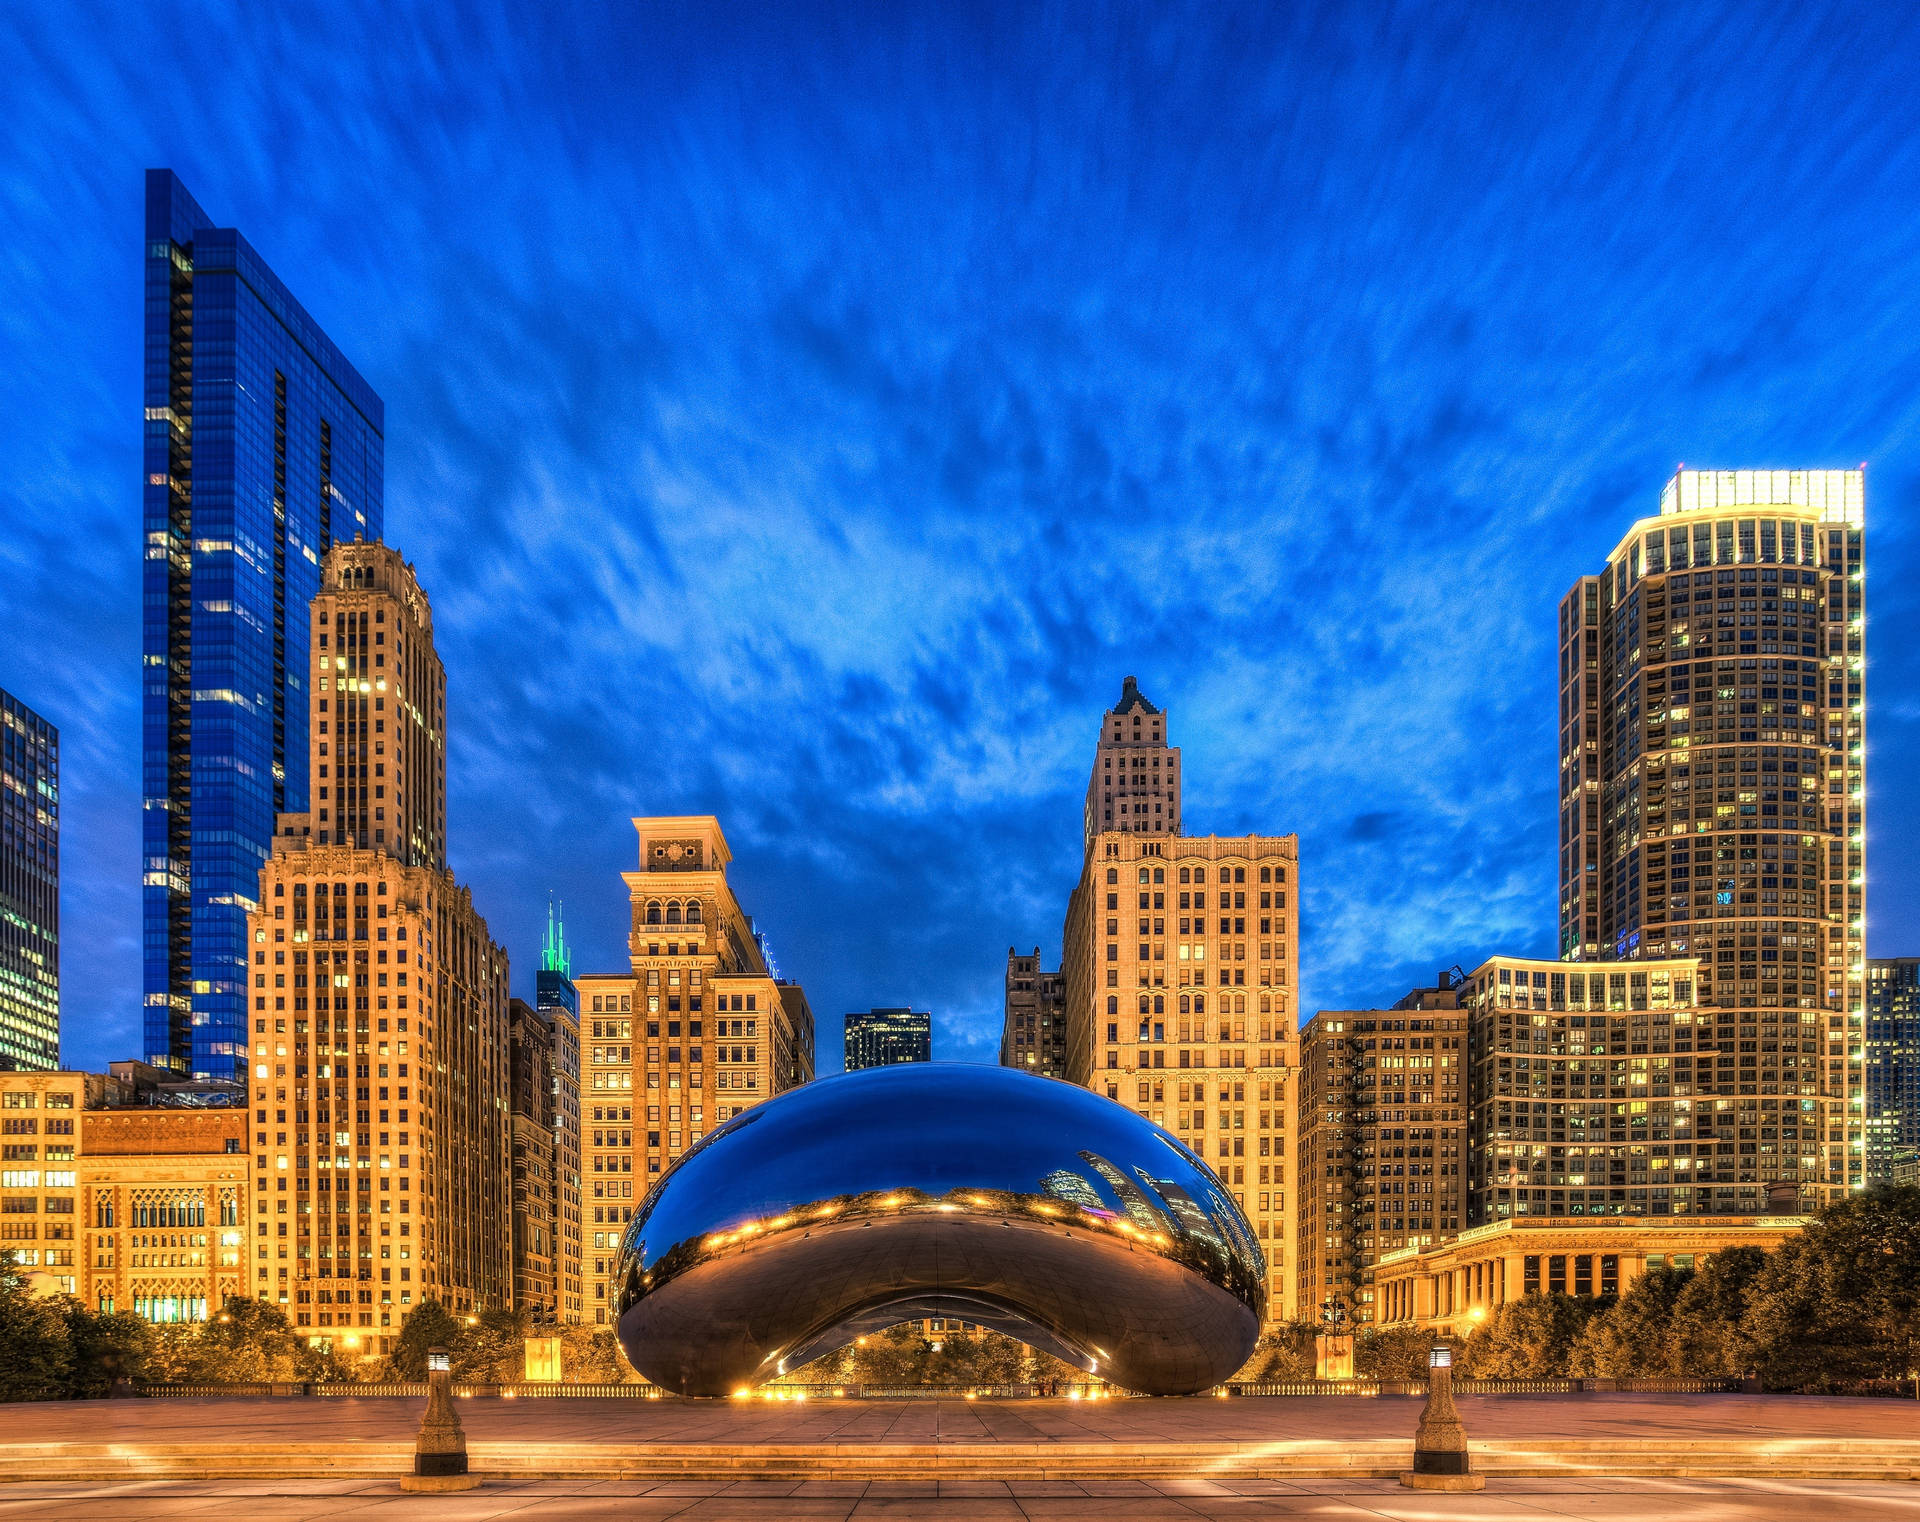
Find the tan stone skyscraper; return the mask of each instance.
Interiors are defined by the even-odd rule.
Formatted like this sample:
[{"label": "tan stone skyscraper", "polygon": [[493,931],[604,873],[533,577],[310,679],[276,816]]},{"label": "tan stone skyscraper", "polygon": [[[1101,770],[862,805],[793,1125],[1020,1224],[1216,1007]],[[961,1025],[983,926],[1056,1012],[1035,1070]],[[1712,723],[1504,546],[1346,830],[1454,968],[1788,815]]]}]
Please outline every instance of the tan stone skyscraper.
[{"label": "tan stone skyscraper", "polygon": [[1064,1078],[1067,1073],[1066,1020],[1066,992],[1063,972],[1045,970],[1038,946],[1027,956],[1010,947],[1004,985],[1003,1033],[998,1063],[1042,1076]]},{"label": "tan stone skyscraper", "polygon": [[1686,1198],[1692,1210],[1734,1215],[1756,1209],[1772,1183],[1791,1182],[1807,1207],[1863,1182],[1861,1050],[1865,1028],[1863,471],[1680,471],[1664,488],[1659,513],[1634,523],[1600,575],[1579,580],[1560,606],[1561,754],[1561,955],[1572,960],[1698,958],[1698,1018],[1689,1099],[1696,1117],[1708,1102],[1728,1132],[1703,1159],[1699,1140]]},{"label": "tan stone skyscraper", "polygon": [[311,613],[311,814],[282,814],[248,927],[251,953],[252,1292],[284,1306],[299,1332],[331,1338],[353,1353],[386,1351],[407,1309],[432,1296],[459,1313],[510,1304],[507,959],[445,863],[445,677],[433,644],[430,608],[410,566],[385,545],[357,541],[329,551]]},{"label": "tan stone skyscraper", "polygon": [[634,818],[639,848],[639,869],[623,874],[630,901],[629,970],[620,974],[577,977],[585,1062],[582,1070],[583,1188],[588,1197],[587,1297],[595,1325],[609,1323],[609,1276],[623,1227],[654,1181],[703,1135],[742,1110],[810,1079],[814,1072],[814,1018],[800,985],[778,978],[751,920],[734,896],[726,874],[732,853],[713,816]]},{"label": "tan stone skyscraper", "polygon": [[1120,702],[1104,716],[1087,797],[1086,858],[1065,919],[1063,960],[1067,994],[1067,1076],[1133,1108],[1182,1139],[1210,1164],[1252,1220],[1268,1260],[1271,1317],[1285,1321],[1295,1310],[1294,1080],[1297,1063],[1297,837],[1190,837],[1180,835],[1179,751],[1167,745],[1166,717],[1127,678]]}]

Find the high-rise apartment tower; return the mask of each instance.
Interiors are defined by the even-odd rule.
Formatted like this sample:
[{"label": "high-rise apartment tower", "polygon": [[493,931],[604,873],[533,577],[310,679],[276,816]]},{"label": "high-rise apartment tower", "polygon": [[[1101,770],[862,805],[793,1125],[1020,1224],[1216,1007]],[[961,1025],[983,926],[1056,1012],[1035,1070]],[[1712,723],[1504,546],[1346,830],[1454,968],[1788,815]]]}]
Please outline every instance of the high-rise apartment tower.
[{"label": "high-rise apartment tower", "polygon": [[1087,842],[1081,877],[1070,899],[1062,940],[1067,1012],[1067,1077],[1128,1106],[1179,1137],[1210,1165],[1252,1220],[1268,1265],[1271,1316],[1290,1320],[1296,1305],[1293,1078],[1297,1065],[1297,837],[1193,837],[1180,835],[1179,752],[1166,743],[1166,717],[1127,678],[1119,703],[1104,715],[1087,796]]},{"label": "high-rise apartment tower", "polygon": [[1573,961],[1698,958],[1693,1086],[1748,1139],[1794,1124],[1795,1143],[1732,1156],[1728,1179],[1715,1156],[1710,1196],[1714,1211],[1737,1212],[1768,1183],[1792,1183],[1807,1206],[1864,1182],[1861,1051],[1864,1035],[1864,473],[1860,471],[1679,471],[1663,490],[1658,513],[1635,522],[1598,575],[1579,579],[1560,606],[1561,956]]},{"label": "high-rise apartment tower", "polygon": [[1873,959],[1868,963],[1865,1082],[1867,1176],[1872,1181],[1890,1181],[1913,1170],[1920,1157],[1920,958]]},{"label": "high-rise apartment tower", "polygon": [[59,924],[59,738],[57,728],[8,693],[0,690],[0,1070],[54,1070],[59,1068],[60,1006]]},{"label": "high-rise apartment tower", "polygon": [[565,939],[563,918],[551,905],[536,982],[536,1008],[550,1029],[552,1050],[552,1091],[551,1104],[555,1185],[553,1193],[556,1291],[559,1319],[566,1324],[580,1324],[586,1311],[583,1260],[581,1048],[578,993],[572,982],[570,956]]},{"label": "high-rise apartment tower", "polygon": [[410,1307],[435,1297],[457,1314],[511,1304],[507,957],[445,863],[445,677],[433,644],[431,609],[410,565],[381,544],[347,542],[328,551],[311,617],[309,813],[283,813],[248,924],[252,980],[250,1101],[255,1169],[253,1292],[285,1307],[297,1330],[362,1353],[385,1350]]},{"label": "high-rise apartment tower", "polygon": [[931,1012],[899,1008],[876,1008],[866,1011],[849,1013],[843,1019],[843,1066],[849,1072],[874,1067],[931,1060]]},{"label": "high-rise apartment tower", "polygon": [[240,234],[214,225],[169,170],[152,170],[146,180],[143,514],[143,912],[144,1050],[148,1061],[183,1075],[243,1082],[247,1065],[246,923],[279,815],[309,810],[308,605],[321,584],[321,561],[334,542],[382,535],[383,409],[381,401]]}]

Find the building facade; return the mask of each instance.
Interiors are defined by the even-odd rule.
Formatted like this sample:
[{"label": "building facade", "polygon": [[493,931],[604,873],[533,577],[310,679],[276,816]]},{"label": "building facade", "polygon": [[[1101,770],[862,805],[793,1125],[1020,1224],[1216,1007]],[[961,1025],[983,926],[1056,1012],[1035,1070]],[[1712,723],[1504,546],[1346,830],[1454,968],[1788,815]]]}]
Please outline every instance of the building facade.
[{"label": "building facade", "polygon": [[1297,1066],[1297,837],[1181,836],[1179,752],[1167,743],[1166,717],[1127,679],[1120,702],[1104,715],[1087,797],[1088,834],[1081,878],[1070,898],[1063,935],[1069,1080],[1095,1088],[1173,1133],[1207,1161],[1253,1223],[1268,1266],[1271,1316],[1291,1320],[1296,1308],[1295,1119]]},{"label": "building facade", "polygon": [[1873,959],[1868,963],[1865,1081],[1867,1179],[1888,1182],[1912,1173],[1920,1156],[1920,958]]},{"label": "building facade", "polygon": [[[1560,605],[1560,945],[1565,960],[1584,962],[1692,957],[1699,960],[1697,1032],[1717,1051],[1712,1082],[1694,1075],[1715,1097],[1777,1109],[1790,1098],[1803,1121],[1795,1149],[1753,1155],[1753,1183],[1793,1182],[1808,1207],[1864,1182],[1861,1050],[1864,1038],[1864,472],[1858,471],[1681,471],[1665,486],[1658,514],[1636,521],[1597,576],[1580,578]],[[1713,1207],[1738,1207],[1738,1177]]]},{"label": "building facade", "polygon": [[59,951],[59,738],[57,729],[9,693],[0,690],[0,1070],[53,1070],[59,1067],[60,974]]},{"label": "building facade", "polygon": [[536,1008],[548,1026],[552,1056],[551,1116],[554,1180],[552,1225],[558,1317],[565,1324],[580,1324],[586,1311],[583,1260],[581,1041],[578,993],[571,980],[571,966],[562,923],[551,910],[536,981]]},{"label": "building facade", "polygon": [[1734,1247],[1774,1248],[1808,1223],[1809,1216],[1766,1216],[1626,1218],[1581,1221],[1514,1217],[1475,1228],[1450,1241],[1427,1247],[1408,1247],[1385,1255],[1375,1274],[1380,1322],[1389,1325],[1417,1324],[1462,1338],[1503,1304],[1533,1294],[1604,1296],[1624,1293],[1652,1267],[1694,1268],[1713,1254]]},{"label": "building facade", "polygon": [[0,1251],[8,1252],[33,1284],[75,1296],[81,1292],[79,1154],[82,1117],[87,1100],[87,1075],[71,1071],[0,1071]]},{"label": "building facade", "polygon": [[1385,1253],[1445,1241],[1464,1229],[1466,1214],[1466,1019],[1450,974],[1443,974],[1436,987],[1416,989],[1385,1011],[1318,1011],[1301,1031],[1299,1081],[1298,1298],[1303,1315],[1336,1306],[1356,1325],[1377,1320],[1373,1270]]},{"label": "building facade", "polygon": [[906,1062],[931,1061],[931,1013],[907,1008],[876,1008],[868,1011],[848,1013],[843,1019],[844,1070],[851,1071]]},{"label": "building facade", "polygon": [[636,818],[639,868],[623,875],[629,899],[629,966],[624,972],[576,978],[586,1059],[582,1071],[584,1211],[590,1212],[587,1284],[593,1325],[610,1322],[609,1280],[623,1228],[654,1181],[708,1131],[763,1100],[813,1078],[815,1064],[813,1018],[801,987],[777,978],[750,919],[733,894],[726,871],[732,855],[717,820],[711,816]]},{"label": "building facade", "polygon": [[1066,1017],[1066,991],[1064,973],[1044,970],[1038,946],[1027,956],[1010,947],[1005,981],[1003,1030],[999,1064],[1047,1077],[1064,1078],[1067,1074]]},{"label": "building facade", "polygon": [[244,1082],[248,1057],[247,922],[280,814],[308,811],[308,605],[321,584],[321,561],[335,541],[379,537],[383,528],[383,408],[379,399],[237,230],[215,227],[170,170],[152,170],[146,180],[143,514],[143,904],[144,1056],[181,1075]]},{"label": "building facade", "polygon": [[554,1128],[552,1115],[553,1065],[552,1032],[544,1019],[521,999],[509,1002],[509,1132],[511,1167],[513,1303],[536,1323],[558,1322],[555,1225]]},{"label": "building facade", "polygon": [[283,1306],[300,1333],[382,1353],[410,1307],[431,1296],[459,1315],[511,1303],[507,957],[445,863],[445,677],[433,643],[431,610],[411,568],[389,547],[356,541],[329,550],[312,608],[310,813],[283,813],[248,924],[252,955],[253,1293]]}]

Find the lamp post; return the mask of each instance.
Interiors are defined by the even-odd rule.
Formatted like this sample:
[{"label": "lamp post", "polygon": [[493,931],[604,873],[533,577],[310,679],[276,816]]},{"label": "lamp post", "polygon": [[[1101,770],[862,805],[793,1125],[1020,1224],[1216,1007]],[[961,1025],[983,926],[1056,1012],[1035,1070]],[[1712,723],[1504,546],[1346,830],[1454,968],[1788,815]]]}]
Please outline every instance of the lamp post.
[{"label": "lamp post", "polygon": [[1411,1488],[1455,1492],[1483,1490],[1486,1479],[1471,1472],[1467,1438],[1452,1397],[1451,1384],[1452,1347],[1434,1344],[1429,1353],[1429,1390],[1416,1433],[1412,1470],[1401,1472],[1401,1485]]},{"label": "lamp post", "polygon": [[465,1435],[451,1393],[450,1357],[444,1346],[428,1349],[428,1401],[416,1443],[413,1472],[401,1478],[401,1489],[413,1492],[449,1492],[478,1488],[480,1480],[469,1472]]}]

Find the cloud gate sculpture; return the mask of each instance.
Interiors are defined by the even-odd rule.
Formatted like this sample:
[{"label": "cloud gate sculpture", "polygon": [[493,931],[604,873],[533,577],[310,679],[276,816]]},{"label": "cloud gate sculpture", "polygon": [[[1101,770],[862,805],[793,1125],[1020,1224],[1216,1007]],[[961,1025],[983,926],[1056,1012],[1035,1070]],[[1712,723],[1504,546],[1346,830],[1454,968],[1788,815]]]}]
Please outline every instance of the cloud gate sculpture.
[{"label": "cloud gate sculpture", "polygon": [[655,1186],[626,1230],[617,1267],[618,1336],[635,1368],[650,1381],[686,1395],[724,1395],[794,1370],[870,1332],[917,1317],[952,1316],[1001,1331],[1126,1388],[1149,1394],[1197,1393],[1230,1376],[1252,1351],[1266,1306],[1264,1259],[1246,1220],[1205,1162],[1170,1135],[1105,1097],[1068,1083],[985,1065],[919,1062],[817,1080],[757,1106],[701,1139]]}]

